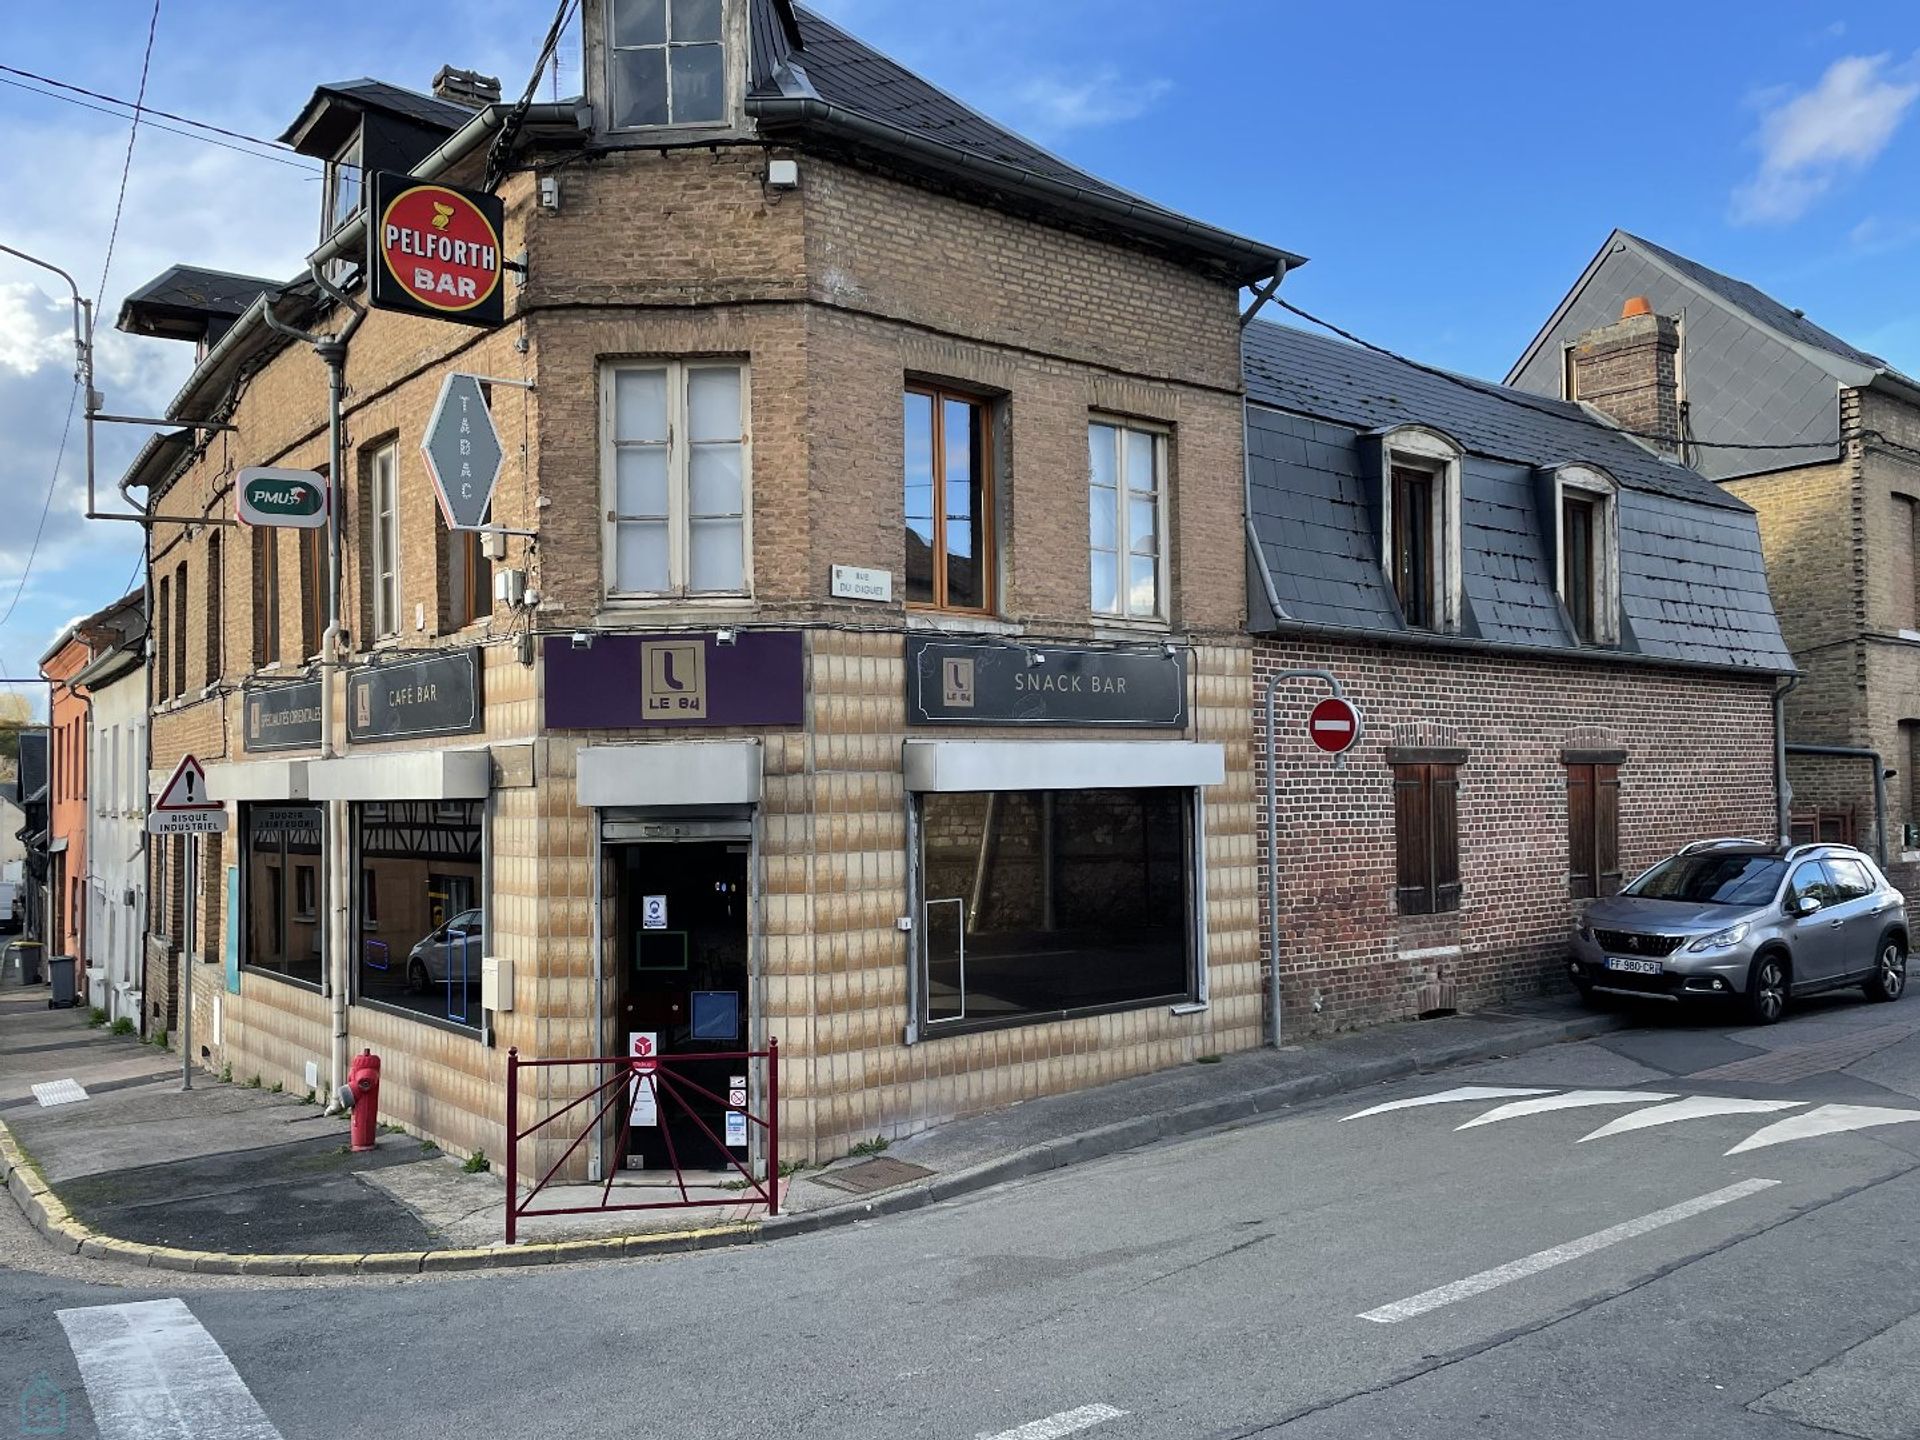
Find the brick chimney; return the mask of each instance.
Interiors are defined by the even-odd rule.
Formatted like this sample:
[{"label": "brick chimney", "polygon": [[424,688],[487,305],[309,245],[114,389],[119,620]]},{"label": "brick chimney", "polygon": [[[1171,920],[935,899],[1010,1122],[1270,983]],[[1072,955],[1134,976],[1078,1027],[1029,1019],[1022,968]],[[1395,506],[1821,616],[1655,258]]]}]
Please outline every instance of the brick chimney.
[{"label": "brick chimney", "polygon": [[1571,348],[1572,397],[1604,412],[1623,427],[1656,438],[1653,442],[1665,453],[1678,454],[1682,429],[1678,393],[1679,333],[1675,319],[1654,314],[1646,296],[1627,299],[1620,320],[1582,335]]},{"label": "brick chimney", "polygon": [[432,93],[437,99],[476,110],[501,101],[501,83],[498,77],[484,76],[475,71],[458,69],[443,65],[433,78]]}]

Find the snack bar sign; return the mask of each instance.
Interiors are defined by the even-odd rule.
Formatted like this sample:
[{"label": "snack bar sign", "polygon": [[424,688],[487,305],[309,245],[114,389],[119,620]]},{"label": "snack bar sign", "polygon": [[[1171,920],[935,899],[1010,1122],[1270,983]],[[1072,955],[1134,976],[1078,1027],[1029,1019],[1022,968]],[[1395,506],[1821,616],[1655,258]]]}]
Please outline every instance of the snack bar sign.
[{"label": "snack bar sign", "polygon": [[375,173],[369,233],[372,302],[375,307],[428,315],[477,326],[496,327],[504,322],[504,292],[501,284],[503,208],[498,196],[426,182],[390,172]]}]

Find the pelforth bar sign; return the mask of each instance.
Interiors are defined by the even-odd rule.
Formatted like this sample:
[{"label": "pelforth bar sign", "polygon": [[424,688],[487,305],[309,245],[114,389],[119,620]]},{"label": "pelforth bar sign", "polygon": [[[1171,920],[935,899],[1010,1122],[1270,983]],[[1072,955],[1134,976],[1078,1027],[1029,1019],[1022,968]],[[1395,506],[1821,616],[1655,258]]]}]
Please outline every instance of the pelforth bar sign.
[{"label": "pelforth bar sign", "polygon": [[504,320],[504,292],[501,285],[503,208],[498,196],[424,182],[392,172],[375,172],[369,238],[372,303],[377,308],[401,310],[484,327],[500,326]]}]

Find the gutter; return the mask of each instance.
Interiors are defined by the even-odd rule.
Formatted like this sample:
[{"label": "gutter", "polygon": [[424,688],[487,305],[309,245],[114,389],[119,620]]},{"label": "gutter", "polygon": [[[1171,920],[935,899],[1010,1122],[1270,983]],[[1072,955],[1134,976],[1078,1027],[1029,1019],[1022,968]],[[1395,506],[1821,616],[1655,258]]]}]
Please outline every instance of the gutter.
[{"label": "gutter", "polygon": [[1280,267],[1290,270],[1306,263],[1306,258],[1201,223],[1140,199],[1126,199],[1036,174],[1022,168],[916,135],[818,97],[750,97],[746,109],[765,125],[810,124],[868,142],[885,150],[977,174],[1005,190],[1064,204],[1090,218],[1121,222],[1168,242],[1230,263],[1242,285],[1266,280]]}]

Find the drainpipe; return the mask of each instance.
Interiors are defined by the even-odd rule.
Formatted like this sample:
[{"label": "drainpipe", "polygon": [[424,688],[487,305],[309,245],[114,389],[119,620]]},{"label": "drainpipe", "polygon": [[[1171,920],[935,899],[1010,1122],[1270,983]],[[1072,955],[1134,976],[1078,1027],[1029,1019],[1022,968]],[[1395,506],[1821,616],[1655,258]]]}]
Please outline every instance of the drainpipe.
[{"label": "drainpipe", "polygon": [[1777,805],[1777,832],[1779,843],[1785,847],[1791,840],[1791,806],[1792,794],[1787,774],[1786,759],[1787,749],[1785,728],[1784,701],[1787,694],[1797,687],[1802,676],[1797,673],[1785,676],[1785,682],[1774,691],[1772,698],[1774,753],[1774,771]]},{"label": "drainpipe", "polygon": [[1875,857],[1883,870],[1887,865],[1886,806],[1885,782],[1886,773],[1879,751],[1870,748],[1798,744],[1788,744],[1784,746],[1786,753],[1834,758],[1865,759],[1872,764],[1875,812]]}]

